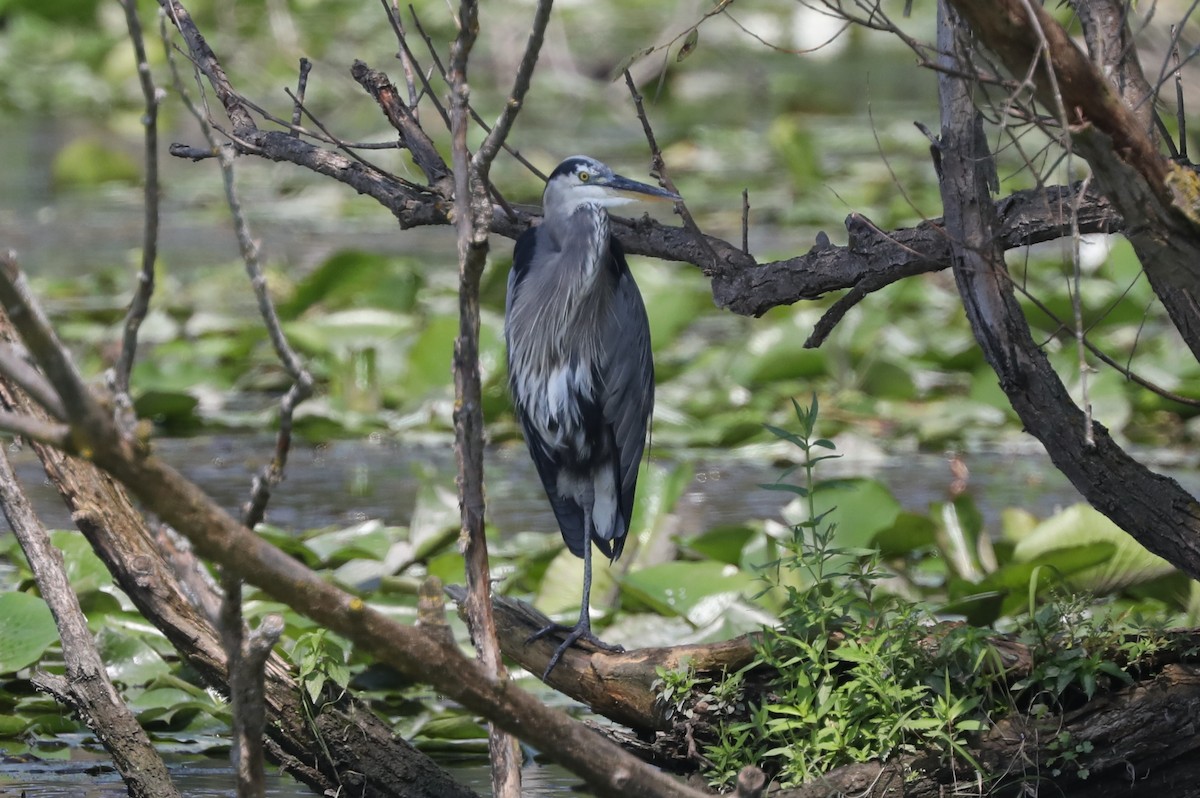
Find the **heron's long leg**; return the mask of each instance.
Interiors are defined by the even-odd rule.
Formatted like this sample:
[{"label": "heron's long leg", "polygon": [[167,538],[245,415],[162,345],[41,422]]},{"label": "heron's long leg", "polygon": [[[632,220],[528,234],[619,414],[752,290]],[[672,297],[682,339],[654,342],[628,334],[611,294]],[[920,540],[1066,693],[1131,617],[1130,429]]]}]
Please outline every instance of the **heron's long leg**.
[{"label": "heron's long leg", "polygon": [[605,643],[592,634],[590,626],[590,595],[592,572],[592,524],[590,503],[584,502],[584,583],[579,620],[574,627],[567,627],[557,624],[553,624],[537,632],[526,641],[530,642],[558,631],[567,631],[566,638],[556,649],[549,661],[543,675],[543,680],[547,679],[566,651],[579,640],[584,640],[601,649],[611,651],[624,651],[622,647]]},{"label": "heron's long leg", "polygon": [[584,506],[584,550],[583,554],[584,570],[584,576],[582,598],[579,620],[576,629],[582,629],[584,633],[590,635],[590,595],[592,576],[592,507]]}]

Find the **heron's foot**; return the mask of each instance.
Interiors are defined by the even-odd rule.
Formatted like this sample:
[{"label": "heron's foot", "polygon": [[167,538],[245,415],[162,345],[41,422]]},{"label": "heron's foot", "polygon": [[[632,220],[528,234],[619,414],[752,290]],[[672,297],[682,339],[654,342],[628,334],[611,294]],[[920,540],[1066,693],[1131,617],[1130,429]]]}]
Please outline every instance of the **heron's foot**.
[{"label": "heron's foot", "polygon": [[577,642],[582,641],[598,649],[615,653],[619,653],[625,650],[622,646],[606,643],[591,633],[590,624],[579,623],[574,626],[568,626],[560,624],[551,624],[534,633],[526,640],[527,644],[554,634],[566,633],[565,639],[557,648],[549,661],[542,678],[545,680],[560,660],[563,654]]}]

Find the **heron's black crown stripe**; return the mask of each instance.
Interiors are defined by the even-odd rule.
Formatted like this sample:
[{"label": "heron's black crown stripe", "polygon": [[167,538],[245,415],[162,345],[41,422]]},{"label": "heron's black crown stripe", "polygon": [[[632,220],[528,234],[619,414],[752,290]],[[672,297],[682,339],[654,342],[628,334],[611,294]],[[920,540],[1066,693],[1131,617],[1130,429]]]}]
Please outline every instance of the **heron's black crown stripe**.
[{"label": "heron's black crown stripe", "polygon": [[552,180],[556,177],[573,173],[578,168],[584,166],[590,166],[590,162],[583,158],[569,158],[560,163],[552,173],[549,179]]}]

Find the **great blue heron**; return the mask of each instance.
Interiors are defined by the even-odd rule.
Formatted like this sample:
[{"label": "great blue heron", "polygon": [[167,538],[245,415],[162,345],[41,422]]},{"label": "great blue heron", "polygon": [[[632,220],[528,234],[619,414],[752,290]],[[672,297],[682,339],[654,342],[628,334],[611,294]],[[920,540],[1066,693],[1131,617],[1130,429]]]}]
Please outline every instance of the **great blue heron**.
[{"label": "great blue heron", "polygon": [[642,199],[680,200],[677,194],[619,176],[604,164],[587,156],[573,156],[560,163],[550,176],[543,195],[544,221],[526,231],[517,241],[507,290],[505,331],[511,393],[525,439],[569,550],[584,560],[584,580],[579,621],[574,627],[552,625],[535,634],[535,638],[559,631],[568,633],[546,667],[547,677],[567,649],[580,639],[613,651],[591,633],[589,609],[592,543],[611,561],[620,556],[629,530],[638,471],[654,400],[654,374],[646,309],[619,242],[611,235],[607,208]]}]

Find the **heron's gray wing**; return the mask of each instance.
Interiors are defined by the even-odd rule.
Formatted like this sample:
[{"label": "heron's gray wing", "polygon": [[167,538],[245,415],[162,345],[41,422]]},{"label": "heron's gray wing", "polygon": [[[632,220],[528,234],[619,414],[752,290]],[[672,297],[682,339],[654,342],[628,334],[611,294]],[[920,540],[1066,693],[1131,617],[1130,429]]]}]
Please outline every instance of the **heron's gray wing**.
[{"label": "heron's gray wing", "polygon": [[[583,557],[584,525],[583,509],[573,499],[559,495],[557,486],[560,464],[546,446],[536,429],[530,422],[526,410],[514,385],[511,390],[516,416],[522,428],[523,436],[557,520],[565,543],[574,556]],[[523,282],[532,268],[539,249],[547,244],[539,236],[538,228],[530,227],[519,237],[515,246],[513,262],[507,285],[505,334],[511,383],[513,379],[513,355],[517,348],[525,344],[518,339],[523,335],[534,334],[534,330],[517,329],[511,322],[516,305],[526,298],[522,293]]]},{"label": "heron's gray wing", "polygon": [[[654,405],[654,370],[647,313],[639,290],[628,268],[621,245],[614,237],[609,245],[617,277],[611,312],[606,317],[603,335],[605,357],[601,383],[603,387],[602,406],[605,420],[612,431],[613,441],[618,455],[620,510],[628,532],[631,518],[639,465],[645,448],[647,430]],[[619,555],[623,539],[614,545],[614,558]]]},{"label": "heron's gray wing", "polygon": [[517,413],[529,451],[557,520],[564,543],[575,556],[583,558],[584,548],[584,515],[582,507],[572,498],[561,496],[557,487],[559,463],[547,450],[523,411],[518,406]]}]

